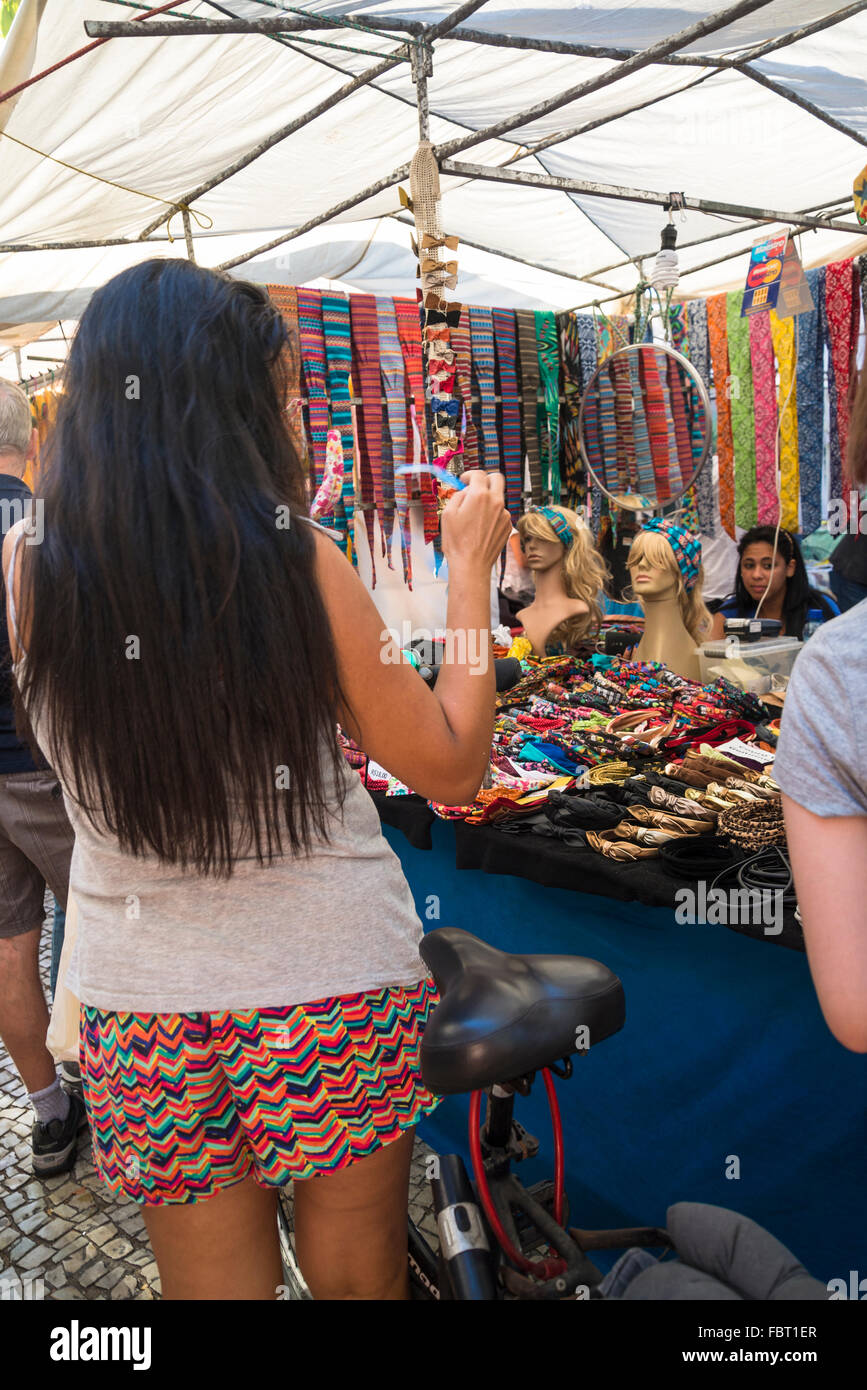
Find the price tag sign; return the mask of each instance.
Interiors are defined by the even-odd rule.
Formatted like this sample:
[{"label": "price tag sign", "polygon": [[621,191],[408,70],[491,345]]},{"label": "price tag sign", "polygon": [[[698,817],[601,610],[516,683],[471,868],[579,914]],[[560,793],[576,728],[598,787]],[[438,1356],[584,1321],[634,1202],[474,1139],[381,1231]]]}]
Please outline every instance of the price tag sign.
[{"label": "price tag sign", "polygon": [[789,234],[788,230],[753,244],[741,311],[742,317],[762,312],[767,312],[776,307],[781,284]]},{"label": "price tag sign", "polygon": [[807,312],[812,311],[815,307],[811,290],[794,243],[790,241],[787,247],[783,265],[778,304],[776,312],[780,319],[786,319]]}]

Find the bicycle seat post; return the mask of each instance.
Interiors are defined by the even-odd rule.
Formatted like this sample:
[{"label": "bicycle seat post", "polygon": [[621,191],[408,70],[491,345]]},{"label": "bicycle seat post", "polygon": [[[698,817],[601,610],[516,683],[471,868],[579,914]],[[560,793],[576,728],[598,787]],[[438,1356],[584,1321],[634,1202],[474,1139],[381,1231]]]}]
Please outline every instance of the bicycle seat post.
[{"label": "bicycle seat post", "polygon": [[503,1175],[509,1170],[509,1149],[513,1127],[514,1091],[498,1084],[488,1088],[488,1096],[485,1122],[482,1134],[483,1149],[489,1152],[485,1155],[493,1160],[492,1168],[497,1177]]}]

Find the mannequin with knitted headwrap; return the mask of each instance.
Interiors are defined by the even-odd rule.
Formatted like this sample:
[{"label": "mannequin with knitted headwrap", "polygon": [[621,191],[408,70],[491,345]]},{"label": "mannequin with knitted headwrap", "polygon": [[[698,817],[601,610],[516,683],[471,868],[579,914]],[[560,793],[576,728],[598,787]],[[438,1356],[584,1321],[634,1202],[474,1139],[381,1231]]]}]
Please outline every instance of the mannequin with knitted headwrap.
[{"label": "mannequin with knitted headwrap", "polygon": [[696,648],[708,635],[712,619],[702,599],[701,545],[697,537],[674,523],[653,518],[644,525],[633,541],[628,562],[633,592],[645,613],[645,630],[635,655],[637,661],[661,662],[686,679],[699,681],[701,673]]},{"label": "mannequin with knitted headwrap", "polygon": [[537,657],[571,652],[580,642],[594,636],[600,625],[601,611],[598,600],[606,578],[605,566],[594,545],[591,532],[574,511],[561,507],[532,508],[519,519],[517,528],[525,564],[533,576],[536,591],[533,602],[516,614]]}]

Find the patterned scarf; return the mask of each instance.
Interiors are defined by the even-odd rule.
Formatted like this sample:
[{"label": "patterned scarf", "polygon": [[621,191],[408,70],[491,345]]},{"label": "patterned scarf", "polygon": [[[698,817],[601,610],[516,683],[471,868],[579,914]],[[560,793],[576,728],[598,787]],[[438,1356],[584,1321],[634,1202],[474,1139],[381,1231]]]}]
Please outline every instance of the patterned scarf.
[{"label": "patterned scarf", "polygon": [[375,296],[354,293],[350,298],[351,335],[353,355],[354,394],[361,399],[356,411],[361,415],[358,442],[360,486],[360,502],[363,509],[372,567],[372,588],[376,585],[374,554],[374,503],[379,515],[381,528],[385,511],[382,481],[382,415],[378,327]]},{"label": "patterned scarf", "polygon": [[795,381],[795,322],[794,318],[780,319],[774,310],[769,315],[773,345],[779,371],[779,389],[778,404],[780,426],[781,526],[788,531],[797,532],[799,523],[798,513],[799,469],[797,411],[797,397]]},{"label": "patterned scarf", "polygon": [[[424,363],[418,303],[414,300],[394,298],[394,306],[406,377],[410,389],[409,417],[414,439],[418,437],[419,461],[425,463],[428,457],[428,426],[424,385]],[[433,542],[439,533],[439,518],[436,502],[437,486],[430,474],[420,473],[417,484],[421,497],[423,513],[424,538],[427,543]]]},{"label": "patterned scarf", "polygon": [[731,414],[734,457],[735,520],[744,530],[756,525],[757,509],[756,484],[755,429],[749,319],[741,317],[743,291],[734,291],[727,294],[727,330],[729,363],[731,378]]},{"label": "patterned scarf", "polygon": [[581,398],[582,374],[577,316],[571,311],[559,315],[557,320],[560,338],[560,351],[564,382],[564,401],[560,416],[561,472],[566,504],[571,507],[580,506],[586,492],[583,465],[580,452],[578,425]]},{"label": "patterned scarf", "polygon": [[824,343],[822,302],[824,298],[825,267],[805,271],[815,306],[814,310],[798,316],[798,355],[796,367],[797,423],[801,525],[804,534],[811,534],[822,522],[822,486],[824,391]]},{"label": "patterned scarf", "polygon": [[755,446],[757,501],[757,522],[762,525],[777,525],[778,507],[776,492],[776,458],[777,408],[775,392],[776,370],[769,313],[762,312],[748,318],[752,375],[754,387]]}]

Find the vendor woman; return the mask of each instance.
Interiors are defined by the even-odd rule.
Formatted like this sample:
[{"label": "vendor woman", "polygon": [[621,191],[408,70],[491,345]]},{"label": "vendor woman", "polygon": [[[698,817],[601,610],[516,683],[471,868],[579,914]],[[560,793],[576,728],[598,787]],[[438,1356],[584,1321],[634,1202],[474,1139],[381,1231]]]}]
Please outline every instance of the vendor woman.
[{"label": "vendor woman", "polygon": [[775,526],[755,526],[745,533],[738,545],[739,560],[734,593],[725,599],[715,616],[711,633],[712,638],[723,637],[726,617],[754,617],[761,601],[761,617],[782,621],[781,634],[802,640],[808,613],[814,610],[820,614],[822,623],[838,615],[840,610],[832,598],[811,587],[798,543],[789,532],[780,529],[775,552]]}]

